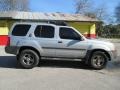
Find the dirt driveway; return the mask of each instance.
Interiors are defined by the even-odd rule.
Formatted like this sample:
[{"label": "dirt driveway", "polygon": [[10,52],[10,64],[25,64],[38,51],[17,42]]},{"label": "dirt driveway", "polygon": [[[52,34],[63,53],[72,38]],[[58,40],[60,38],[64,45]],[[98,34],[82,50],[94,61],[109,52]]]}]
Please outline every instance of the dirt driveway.
[{"label": "dirt driveway", "polygon": [[21,69],[17,68],[17,64],[15,56],[10,55],[5,53],[3,47],[0,47],[0,90],[82,90],[120,90],[120,47],[120,43],[115,43],[116,46],[118,50],[118,54],[119,56],[116,61],[112,62],[109,62],[109,63],[106,68],[107,69],[99,70],[101,71],[92,70],[86,66],[85,66],[80,62],[62,61],[48,61],[46,60],[41,62],[39,66],[33,69],[28,70],[24,69]]}]

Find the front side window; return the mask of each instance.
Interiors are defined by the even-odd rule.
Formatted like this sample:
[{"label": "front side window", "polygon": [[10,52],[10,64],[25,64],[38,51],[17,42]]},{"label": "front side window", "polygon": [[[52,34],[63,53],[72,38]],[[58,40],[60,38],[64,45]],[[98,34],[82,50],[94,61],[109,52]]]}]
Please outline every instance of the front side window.
[{"label": "front side window", "polygon": [[26,35],[28,32],[31,26],[32,25],[16,25],[13,30],[12,33],[12,35],[17,36],[26,36]]},{"label": "front side window", "polygon": [[34,33],[36,37],[47,38],[54,38],[54,27],[50,26],[41,25],[37,26]]},{"label": "front side window", "polygon": [[81,38],[79,34],[72,29],[70,28],[66,28],[62,27],[61,29],[60,27],[60,33],[59,34],[61,39],[68,39],[77,40],[81,40]]}]

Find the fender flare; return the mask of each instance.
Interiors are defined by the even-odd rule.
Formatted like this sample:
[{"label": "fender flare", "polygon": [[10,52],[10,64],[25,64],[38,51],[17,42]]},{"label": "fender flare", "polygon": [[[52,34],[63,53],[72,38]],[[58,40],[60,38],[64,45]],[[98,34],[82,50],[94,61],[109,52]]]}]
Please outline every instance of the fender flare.
[{"label": "fender flare", "polygon": [[89,61],[93,53],[93,52],[97,51],[101,51],[105,53],[107,55],[108,59],[109,62],[111,60],[111,56],[110,55],[106,50],[102,49],[94,49],[92,50],[88,50],[84,59],[86,64],[88,64]]}]

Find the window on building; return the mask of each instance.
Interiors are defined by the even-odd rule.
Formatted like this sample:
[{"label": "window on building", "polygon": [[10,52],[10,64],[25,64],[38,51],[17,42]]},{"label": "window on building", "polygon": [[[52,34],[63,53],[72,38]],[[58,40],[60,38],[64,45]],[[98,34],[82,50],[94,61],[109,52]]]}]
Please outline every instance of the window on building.
[{"label": "window on building", "polygon": [[47,38],[54,38],[54,27],[50,26],[40,25],[36,27],[35,32],[34,32],[36,37]]},{"label": "window on building", "polygon": [[16,25],[13,30],[12,33],[12,35],[17,36],[26,36],[26,35],[28,32],[31,26],[32,25]]}]

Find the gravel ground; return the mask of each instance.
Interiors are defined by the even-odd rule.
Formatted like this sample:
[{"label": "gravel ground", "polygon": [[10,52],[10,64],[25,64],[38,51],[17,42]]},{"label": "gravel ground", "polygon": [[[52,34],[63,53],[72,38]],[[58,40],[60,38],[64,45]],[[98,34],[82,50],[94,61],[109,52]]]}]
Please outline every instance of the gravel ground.
[{"label": "gravel ground", "polygon": [[96,70],[92,70],[86,66],[84,66],[81,62],[55,61],[42,61],[39,66],[33,69],[28,70],[24,69],[19,69],[17,66],[16,60],[15,56],[7,54],[4,52],[4,48],[2,47],[0,47],[0,90],[81,90],[79,89],[86,90],[120,90],[120,48],[120,43],[115,43],[116,46],[118,51],[118,57],[115,61],[109,62],[106,68],[102,70],[98,71]]}]

